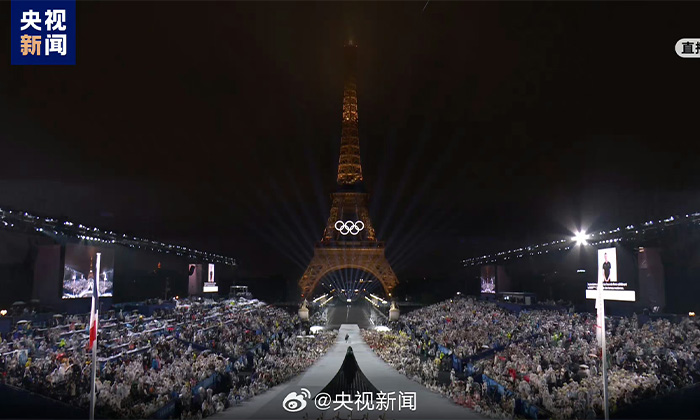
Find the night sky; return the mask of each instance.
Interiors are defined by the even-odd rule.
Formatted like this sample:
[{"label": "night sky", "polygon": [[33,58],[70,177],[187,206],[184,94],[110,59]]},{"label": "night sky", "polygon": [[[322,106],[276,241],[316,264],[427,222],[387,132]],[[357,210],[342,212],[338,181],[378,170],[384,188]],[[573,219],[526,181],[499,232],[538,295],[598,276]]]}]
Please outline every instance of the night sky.
[{"label": "night sky", "polygon": [[[699,132],[700,60],[683,60],[673,52],[677,39],[699,36],[700,5],[688,2],[484,3],[437,2],[423,3],[119,2],[77,2],[77,66],[9,66],[9,19],[1,19],[0,114],[0,204],[127,233],[187,245],[236,257],[244,275],[300,277],[325,226],[335,184],[340,137],[343,76],[343,44],[350,38],[358,45],[360,137],[365,181],[371,195],[371,217],[399,279],[461,277],[460,259],[561,237],[580,226],[603,229],[700,209]],[[10,2],[4,2],[0,15],[9,16]]]}]

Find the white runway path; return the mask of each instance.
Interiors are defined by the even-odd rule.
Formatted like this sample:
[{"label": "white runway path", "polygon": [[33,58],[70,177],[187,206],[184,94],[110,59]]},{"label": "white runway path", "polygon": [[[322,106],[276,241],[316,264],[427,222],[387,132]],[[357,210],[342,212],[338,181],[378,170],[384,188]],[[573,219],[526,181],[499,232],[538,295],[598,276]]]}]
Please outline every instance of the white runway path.
[{"label": "white runway path", "polygon": [[[325,387],[338,371],[344,359],[348,346],[352,347],[356,359],[362,371],[373,385],[381,392],[395,392],[397,401],[394,405],[394,410],[386,412],[385,419],[472,419],[484,418],[472,410],[461,407],[404,376],[380,359],[362,339],[359,328],[356,324],[343,324],[339,330],[337,342],[331,349],[304,373],[255,397],[239,406],[228,409],[211,417],[213,419],[304,419],[307,413],[310,420],[314,420],[320,416],[322,411],[316,408],[313,398]],[[292,392],[300,393],[302,388],[308,389],[311,395],[304,410],[293,413],[285,411],[282,404],[286,396]],[[404,408],[399,411],[398,402],[399,391],[416,393],[415,412]],[[341,419],[348,419],[351,412],[344,408],[334,410],[339,404],[331,404],[330,408],[322,412],[325,420],[333,418],[339,411]],[[354,409],[352,419],[361,419],[364,413],[369,413],[369,419],[377,419],[382,412],[378,410],[358,412],[355,404],[348,404]],[[345,343],[344,338],[347,332],[350,336],[349,342]]]}]

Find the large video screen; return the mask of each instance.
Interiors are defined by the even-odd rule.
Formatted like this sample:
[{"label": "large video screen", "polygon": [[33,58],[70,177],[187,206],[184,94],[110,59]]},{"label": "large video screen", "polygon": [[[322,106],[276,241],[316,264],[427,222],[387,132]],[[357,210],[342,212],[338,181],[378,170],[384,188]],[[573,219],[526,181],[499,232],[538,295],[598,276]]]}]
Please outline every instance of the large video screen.
[{"label": "large video screen", "polygon": [[491,265],[485,265],[481,267],[481,293],[496,294],[496,273],[495,266]]},{"label": "large video screen", "polygon": [[597,278],[597,282],[593,283],[587,283],[586,297],[590,299],[596,298],[598,285],[599,283],[603,283],[604,298],[610,300],[631,301],[635,301],[635,291],[631,289],[630,285],[624,281],[619,281],[618,276],[617,248],[610,248],[598,249]]},{"label": "large video screen", "polygon": [[195,296],[199,294],[201,288],[202,280],[202,264],[196,264],[190,263],[188,273],[189,273],[188,284],[188,294],[191,296]]},{"label": "large video screen", "polygon": [[[85,298],[92,297],[93,289],[92,279],[97,275],[99,296],[106,297],[110,297],[113,295],[114,273],[114,252],[112,248],[68,244],[70,245],[66,245],[62,299]],[[101,253],[100,262],[100,272],[96,274],[97,253]]]},{"label": "large video screen", "polygon": [[203,288],[203,292],[210,293],[214,292],[218,292],[218,286],[216,285],[214,273],[215,271],[214,269],[215,265],[210,263],[208,266],[208,275],[207,280],[204,284]]}]

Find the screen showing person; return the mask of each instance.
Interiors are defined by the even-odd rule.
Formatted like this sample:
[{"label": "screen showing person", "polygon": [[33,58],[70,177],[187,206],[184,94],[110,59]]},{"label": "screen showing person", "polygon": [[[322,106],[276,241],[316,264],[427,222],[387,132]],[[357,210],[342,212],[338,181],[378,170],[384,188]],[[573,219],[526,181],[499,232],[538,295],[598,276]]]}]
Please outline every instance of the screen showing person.
[{"label": "screen showing person", "polygon": [[616,248],[598,249],[598,263],[599,269],[598,271],[599,281],[601,278],[604,283],[617,283],[617,273]]},{"label": "screen showing person", "polygon": [[218,287],[215,282],[214,268],[214,264],[209,264],[208,267],[208,276],[207,280],[204,285],[203,290],[203,292],[218,292]]},{"label": "screen showing person", "polygon": [[598,299],[598,285],[602,283],[604,291],[604,299],[608,300],[625,301],[634,302],[636,299],[636,293],[627,282],[627,278],[618,279],[618,273],[617,248],[614,247],[610,248],[598,249],[597,270],[597,276],[589,280],[586,284],[586,299]]},{"label": "screen showing person", "polygon": [[[66,244],[62,299],[85,298],[92,298],[93,280],[97,279],[99,295],[103,297],[111,297],[113,293],[114,271],[114,250],[103,247],[97,247],[81,245]],[[96,256],[98,252],[101,254],[99,273],[96,273]]]}]

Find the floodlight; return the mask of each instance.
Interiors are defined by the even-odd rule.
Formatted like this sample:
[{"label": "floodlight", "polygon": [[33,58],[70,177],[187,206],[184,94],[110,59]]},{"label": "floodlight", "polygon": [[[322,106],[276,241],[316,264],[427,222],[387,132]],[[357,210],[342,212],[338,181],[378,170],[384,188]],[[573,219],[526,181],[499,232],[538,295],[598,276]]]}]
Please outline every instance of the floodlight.
[{"label": "floodlight", "polygon": [[585,231],[580,231],[575,233],[575,235],[572,239],[576,241],[578,245],[586,245],[587,243],[588,236]]}]

